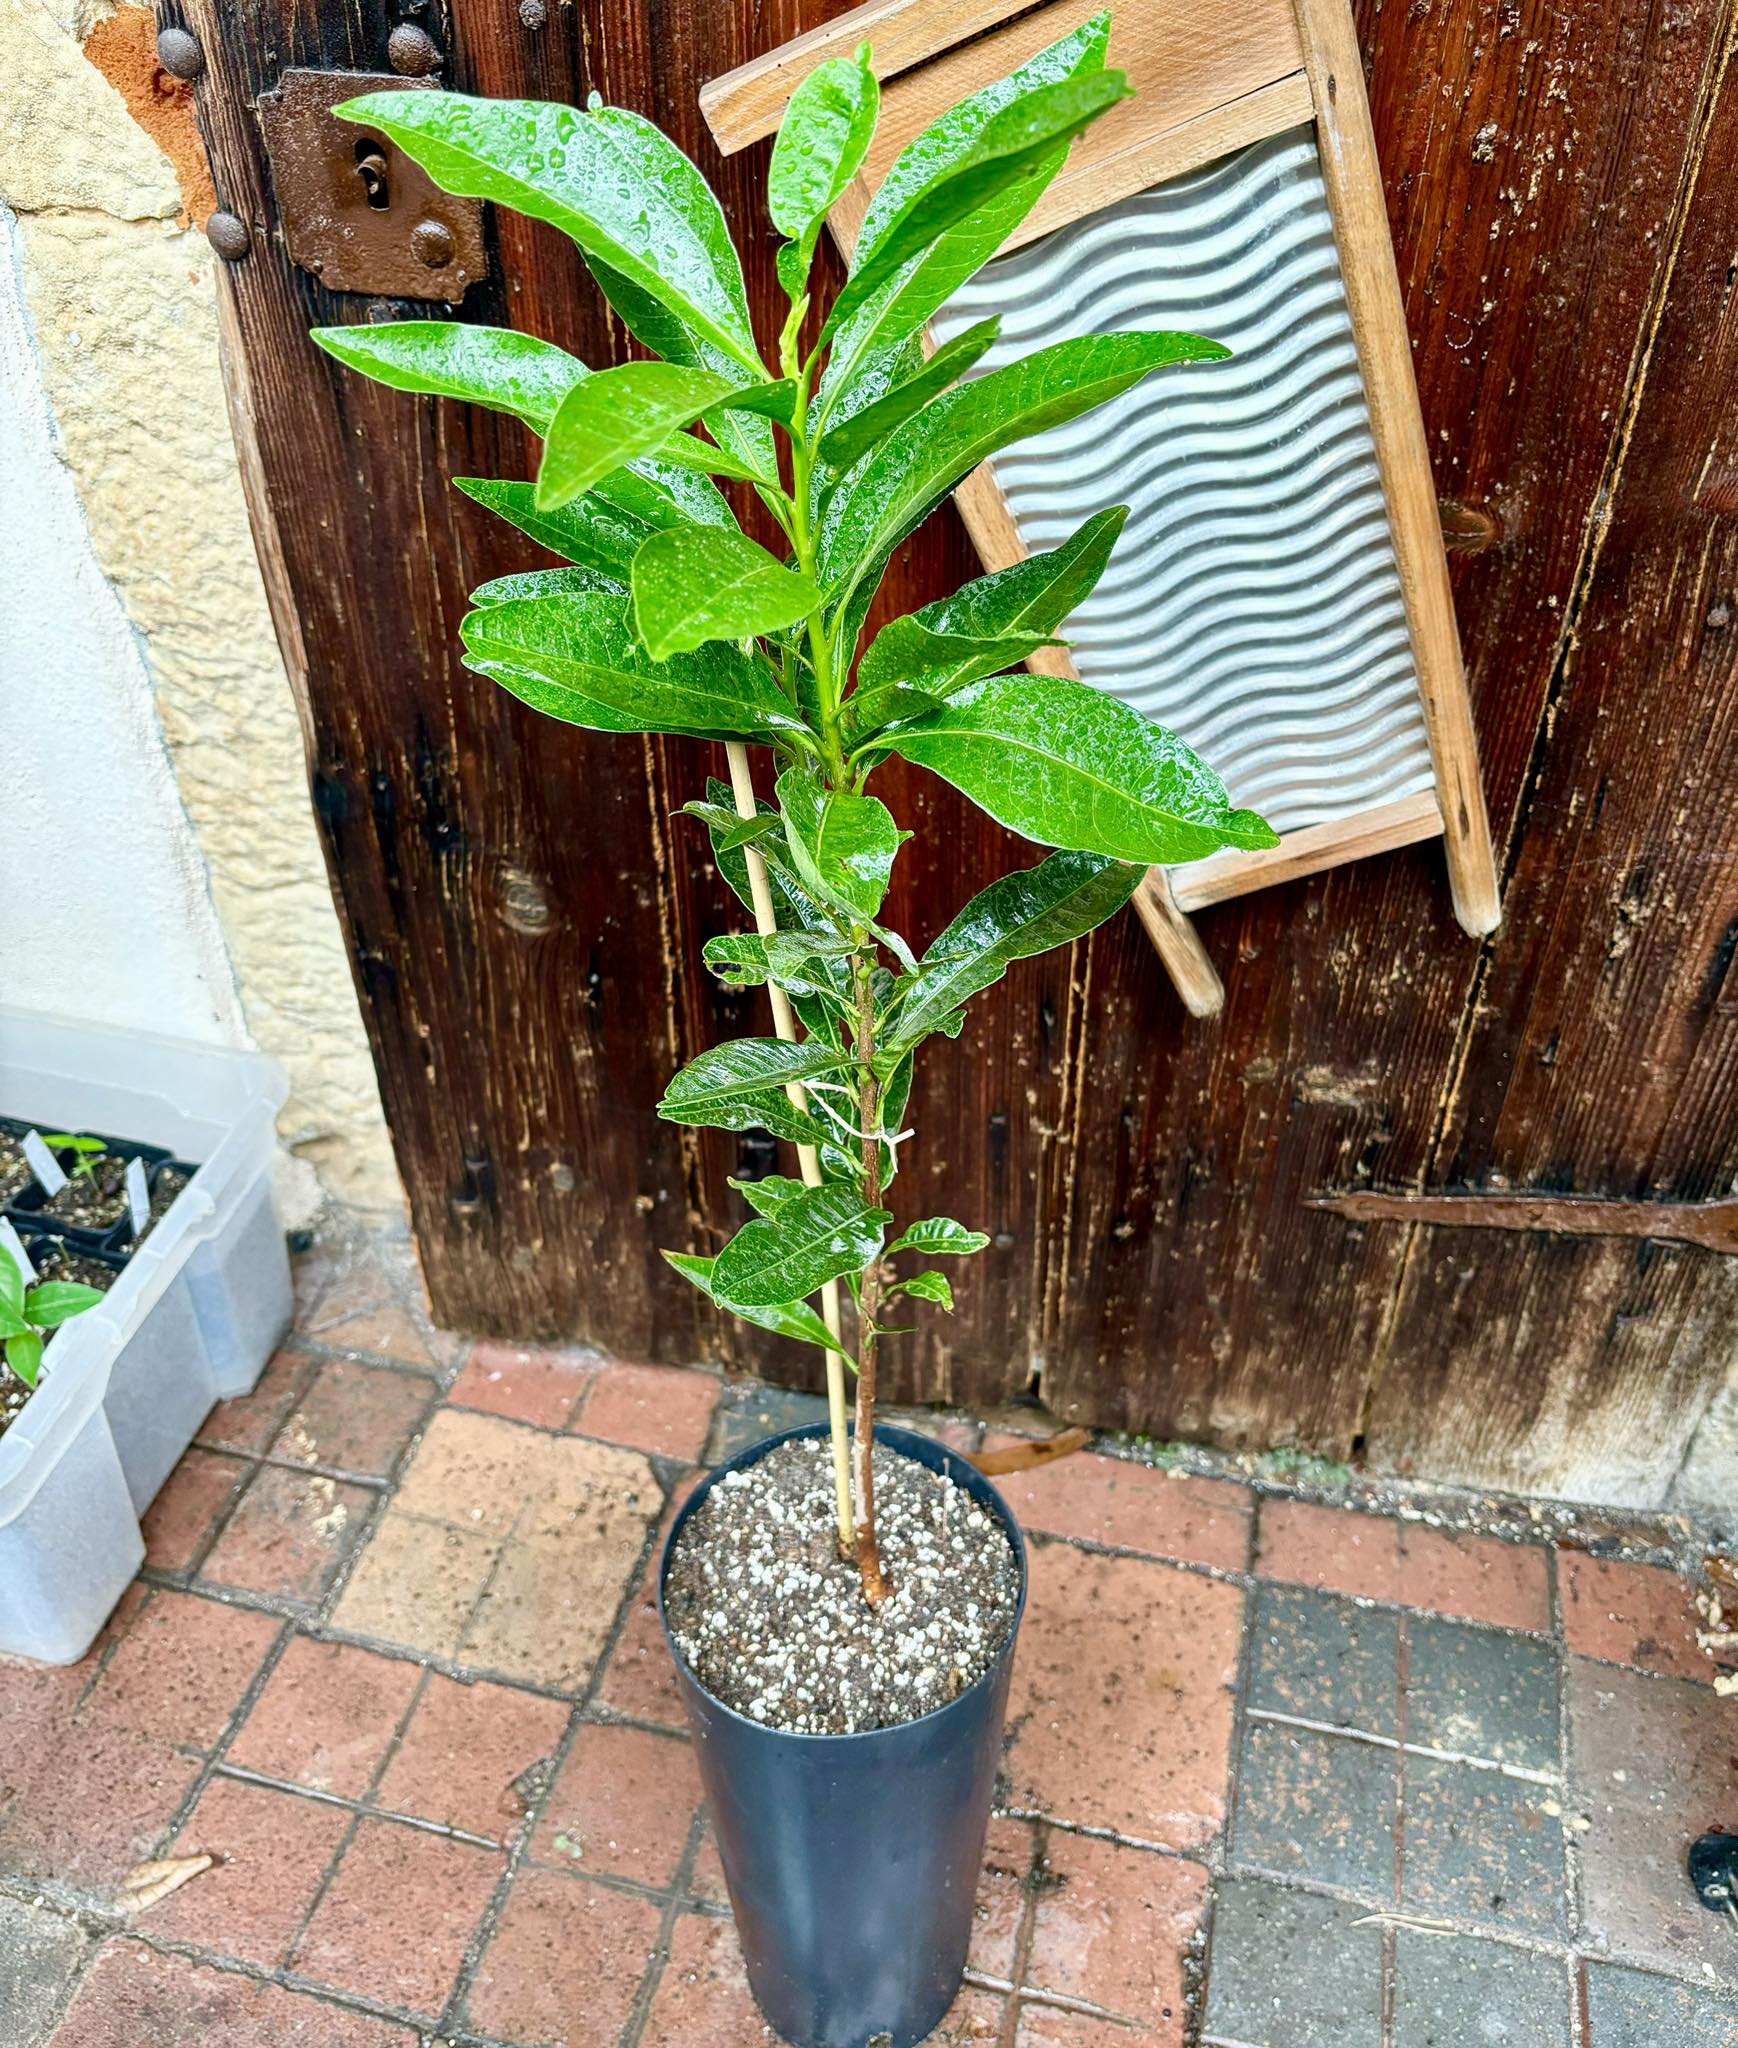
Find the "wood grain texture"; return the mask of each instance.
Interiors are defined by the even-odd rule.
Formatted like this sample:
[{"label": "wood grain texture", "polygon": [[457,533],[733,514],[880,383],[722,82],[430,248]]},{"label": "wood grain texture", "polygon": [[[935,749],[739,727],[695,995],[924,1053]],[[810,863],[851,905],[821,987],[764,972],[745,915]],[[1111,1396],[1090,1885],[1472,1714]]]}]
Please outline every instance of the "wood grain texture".
[{"label": "wood grain texture", "polygon": [[[1516,31],[1476,0],[1405,10],[1365,5],[1373,110],[1438,492],[1501,538],[1452,568],[1511,922],[1480,954],[1452,927],[1435,847],[1409,848],[1209,909],[1199,927],[1227,989],[1216,1023],[1189,1021],[1133,916],[1012,974],[922,1073],[894,1205],[901,1218],[953,1213],[993,1233],[993,1248],[959,1276],[960,1312],[887,1349],[890,1396],[993,1401],[1034,1381],[1069,1420],[1346,1452],[1363,1431],[1381,1463],[1561,1479],[1576,1472],[1584,1421],[1600,1449],[1644,1441],[1635,1487],[1657,1483],[1738,1331],[1732,1263],[1694,1249],[1523,1239],[1353,1224],[1305,1205],[1329,1188],[1555,1186],[1590,1194],[1707,1199],[1734,1174],[1733,595],[1738,476],[1712,436],[1734,385],[1718,192],[1732,188],[1729,95],[1711,92],[1730,0],[1682,0],[1664,34],[1655,0],[1589,0]],[[535,553],[449,491],[450,472],[528,474],[533,451],[515,427],[349,379],[305,343],[311,321],[368,317],[367,300],[330,301],[281,259],[248,99],[290,62],[384,68],[388,10],[327,0],[199,1],[191,16],[212,67],[199,95],[223,201],[256,224],[255,255],[225,275],[239,421],[261,551],[305,720],[314,793],[430,1287],[446,1320],[523,1337],[566,1330],[645,1356],[727,1355],[806,1382],[811,1359],[725,1333],[655,1256],[660,1243],[711,1250],[744,1214],[723,1175],[772,1163],[731,1138],[685,1139],[651,1110],[674,1061],[729,1031],[768,1028],[759,997],[721,995],[697,963],[705,936],[744,921],[674,809],[723,765],[721,749],[575,735],[536,719],[459,669],[451,650],[466,589]],[[427,18],[461,87],[580,100],[591,87],[668,125],[723,191],[766,340],[778,304],[758,196],[765,144],[721,162],[694,107],[700,82],[832,17],[817,0],[771,0],[757,15],[691,0],[584,0],[525,30],[515,9],[462,1]],[[903,854],[889,913],[921,946],[974,890],[1032,855],[917,770],[889,769],[882,794],[919,837]],[[496,214],[493,280],[463,310],[554,336],[598,364],[627,348],[560,236]],[[951,510],[899,552],[877,619],[924,604],[975,571]]]},{"label": "wood grain texture", "polygon": [[1351,861],[1374,856],[1442,835],[1442,815],[1434,792],[1424,791],[1348,817],[1282,834],[1278,846],[1258,852],[1229,851],[1172,873],[1172,895],[1181,910],[1188,912]]}]

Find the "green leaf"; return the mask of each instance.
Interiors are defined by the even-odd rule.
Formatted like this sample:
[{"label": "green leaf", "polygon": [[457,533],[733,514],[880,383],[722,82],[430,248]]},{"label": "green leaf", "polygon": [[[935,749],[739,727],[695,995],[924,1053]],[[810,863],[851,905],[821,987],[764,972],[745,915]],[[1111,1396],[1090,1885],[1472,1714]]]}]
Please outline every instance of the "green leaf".
[{"label": "green leaf", "polygon": [[1052,174],[1051,158],[1092,122],[1133,92],[1121,71],[1102,71],[1032,88],[992,115],[967,151],[947,171],[916,190],[879,228],[872,240],[861,236],[852,273],[836,300],[825,331],[833,334],[889,277],[963,219],[976,214],[997,198],[1011,194],[1018,205],[1026,187],[1042,192]]},{"label": "green leaf", "polygon": [[543,547],[573,563],[599,571],[627,588],[634,556],[649,534],[682,522],[733,528],[736,524],[726,502],[710,480],[650,461],[609,477],[582,498],[553,512],[538,511],[532,484],[508,480],[461,478],[453,480],[460,491],[515,526]]},{"label": "green leaf", "polygon": [[472,403],[509,413],[543,435],[570,388],[591,374],[585,365],[555,345],[519,331],[448,321],[414,319],[356,326],[313,328],[310,338],[334,359],[393,389]]},{"label": "green leaf", "polygon": [[[796,384],[791,378],[784,378],[772,383],[749,385],[738,390],[729,398],[720,402],[719,410],[726,414],[738,412],[758,414],[790,426],[795,416]],[[708,414],[708,425],[714,423]]]},{"label": "green leaf", "polygon": [[757,1099],[797,1081],[803,1083],[841,1072],[850,1065],[849,1055],[825,1044],[788,1042],[777,1039],[745,1038],[723,1042],[702,1052],[673,1076],[657,1109],[660,1116],[672,1121],[712,1124],[712,1112],[745,1099]]},{"label": "green leaf", "polygon": [[73,1317],[97,1306],[105,1298],[102,1290],[75,1282],[51,1281],[34,1287],[25,1295],[23,1311],[26,1321],[37,1329],[56,1328]]},{"label": "green leaf", "polygon": [[654,362],[631,362],[589,377],[572,387],[552,419],[537,482],[537,506],[544,512],[564,505],[634,459],[658,453],[676,432],[696,420],[707,408],[732,391],[729,381],[713,372]]},{"label": "green leaf", "polygon": [[[838,1353],[850,1361],[843,1345],[831,1334],[821,1316],[804,1300],[752,1308],[734,1307],[729,1311],[755,1326]],[[663,1251],[665,1260],[711,1299],[716,1300],[712,1279],[715,1259]]]},{"label": "green leaf", "polygon": [[649,537],[633,562],[632,583],[636,631],[653,658],[690,651],[712,640],[739,640],[775,631],[806,617],[819,604],[819,594],[811,580],[784,567],[771,554],[741,533],[679,525]]},{"label": "green leaf", "polygon": [[971,1230],[950,1218],[938,1217],[923,1220],[908,1227],[888,1249],[889,1258],[905,1250],[927,1255],[970,1256],[986,1248],[991,1240],[986,1234]]},{"label": "green leaf", "polygon": [[872,139],[879,109],[879,88],[869,62],[869,45],[862,44],[851,58],[835,58],[810,70],[792,95],[775,141],[768,173],[768,212],[778,232],[803,249],[804,271],[824,219],[859,169]]},{"label": "green leaf", "polygon": [[832,1184],[806,1190],[782,1208],[776,1220],[760,1219],[746,1224],[716,1258],[712,1275],[714,1298],[736,1311],[797,1301],[815,1292],[826,1280],[848,1273],[861,1273],[878,1254],[891,1216],[887,1210],[869,1207],[854,1187]]},{"label": "green leaf", "polygon": [[894,1043],[911,1044],[942,1026],[972,995],[998,981],[1014,961],[1039,955],[1086,933],[1115,913],[1131,896],[1144,871],[1137,865],[1124,865],[1095,854],[1068,851],[1056,853],[1036,867],[1003,876],[965,906],[925,952],[915,976],[906,983],[893,1028]]},{"label": "green leaf", "polygon": [[890,1295],[903,1295],[935,1303],[950,1313],[955,1306],[951,1284],[945,1276],[937,1272],[923,1271],[896,1282],[889,1291]]},{"label": "green leaf", "polygon": [[764,662],[723,645],[657,662],[632,641],[622,600],[598,594],[508,601],[472,611],[461,622],[465,666],[496,681],[528,705],[568,723],[610,732],[672,732],[704,737],[765,735],[798,726],[775,676]]},{"label": "green leaf", "polygon": [[26,1287],[21,1269],[13,1253],[5,1245],[0,1245],[0,1315],[11,1318],[13,1327],[23,1327],[21,1320]]},{"label": "green leaf", "polygon": [[26,1330],[7,1335],[4,1340],[5,1363],[25,1386],[34,1389],[39,1383],[43,1353],[43,1340],[32,1331]]},{"label": "green leaf", "polygon": [[[1066,159],[1066,145],[1057,147],[1046,165],[940,235],[923,254],[891,276],[835,334],[821,388],[823,414],[827,420],[844,419],[881,395],[897,379],[904,346],[1018,227]],[[886,228],[914,195],[949,172],[972,151],[989,120],[1023,94],[1062,79],[1090,76],[1102,70],[1109,31],[1109,13],[1101,13],[1035,56],[1008,77],[990,84],[941,116],[900,154],[869,206],[857,245],[858,261],[867,260]]]},{"label": "green leaf", "polygon": [[769,1175],[755,1180],[727,1177],[729,1185],[740,1193],[759,1216],[775,1218],[785,1206],[804,1192],[806,1184],[802,1180],[780,1175]]},{"label": "green leaf", "polygon": [[828,945],[819,934],[776,932],[768,937],[746,933],[721,934],[705,941],[703,961],[729,987],[746,988],[772,981],[792,995],[807,996],[830,992],[833,986],[825,960],[842,957],[850,950],[850,940],[836,939]]},{"label": "green leaf", "polygon": [[857,919],[874,919],[885,896],[902,836],[887,808],[875,798],[827,788],[805,770],[789,769],[777,779],[777,793],[786,828],[786,839],[800,880],[823,901],[836,903]]},{"label": "green leaf", "polygon": [[949,781],[999,822],[1037,842],[1144,864],[1172,864],[1197,860],[1228,846],[1259,848],[1278,844],[1277,836],[1254,813],[1231,810],[1221,778],[1177,737],[1117,698],[1069,678],[1022,675],[996,677],[972,686],[939,710],[884,734],[886,747]]},{"label": "green leaf", "polygon": [[750,322],[741,270],[720,209],[694,167],[652,123],[618,108],[585,110],[541,102],[475,99],[443,90],[368,94],[332,110],[386,134],[448,192],[492,200],[563,229],[585,253],[624,278],[756,377],[764,377]]},{"label": "green leaf", "polygon": [[478,607],[524,599],[602,594],[621,600],[627,596],[626,584],[597,570],[574,565],[555,569],[514,573],[486,582],[471,593],[471,605]]},{"label": "green leaf", "polygon": [[1055,634],[1095,587],[1106,566],[1127,518],[1128,507],[1114,506],[1091,516],[1059,547],[1034,554],[1023,562],[968,583],[952,596],[923,607],[914,617],[935,632],[986,637],[1022,633]]},{"label": "green leaf", "polygon": [[906,422],[848,477],[826,507],[819,538],[819,567],[830,600],[843,602],[872,571],[878,571],[893,547],[979,462],[1012,442],[1066,422],[1123,393],[1149,374],[1169,364],[1227,356],[1221,345],[1189,335],[1135,332],[1075,337],[1048,347],[949,391]]},{"label": "green leaf", "polygon": [[1060,643],[1047,633],[1013,633],[987,637],[937,632],[914,614],[890,622],[875,639],[860,663],[856,690],[847,705],[848,722],[854,737],[874,730],[891,719],[915,716],[941,707],[952,694],[976,680],[1024,661],[1031,653]]},{"label": "green leaf", "polygon": [[1000,329],[999,315],[980,321],[928,357],[911,373],[889,387],[885,394],[824,434],[818,446],[822,459],[835,469],[843,471],[929,401],[959,379],[994,344]]}]

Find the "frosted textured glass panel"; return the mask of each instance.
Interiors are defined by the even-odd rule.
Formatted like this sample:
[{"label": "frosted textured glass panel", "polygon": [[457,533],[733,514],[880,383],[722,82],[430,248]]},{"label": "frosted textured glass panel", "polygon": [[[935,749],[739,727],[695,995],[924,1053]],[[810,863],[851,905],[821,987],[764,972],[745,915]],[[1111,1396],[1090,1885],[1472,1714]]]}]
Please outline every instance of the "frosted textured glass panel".
[{"label": "frosted textured glass panel", "polygon": [[1198,331],[1232,348],[1232,361],[1168,369],[1079,421],[1021,443],[993,462],[994,475],[1029,550],[1057,545],[1096,509],[1126,501],[1132,513],[1103,582],[1064,628],[1080,675],[1177,731],[1222,773],[1235,803],[1257,808],[1282,832],[1326,822],[1433,788],[1433,772],[1365,397],[1312,129],[1276,136],[1066,227],[987,266],[936,320],[942,341],[990,313],[1002,314],[1002,335],[977,374],[1060,338],[1142,327]]}]

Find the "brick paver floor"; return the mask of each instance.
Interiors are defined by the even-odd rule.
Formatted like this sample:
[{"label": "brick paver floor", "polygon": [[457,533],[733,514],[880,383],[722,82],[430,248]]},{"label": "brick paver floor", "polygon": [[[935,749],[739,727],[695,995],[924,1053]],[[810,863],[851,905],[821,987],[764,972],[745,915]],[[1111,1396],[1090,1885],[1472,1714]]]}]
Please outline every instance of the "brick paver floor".
[{"label": "brick paver floor", "polygon": [[[572,1351],[464,1343],[429,1326],[402,1238],[300,1259],[298,1330],[251,1398],[217,1410],[148,1517],[148,1564],[92,1655],[70,1671],[0,1661],[0,2048],[751,2048],[770,2042],[747,1987],[649,1589],[654,1553],[674,1503],[705,1461],[821,1411],[813,1397]],[[1738,2048],[1738,1930],[1697,1906],[1682,1874],[1691,1835],[1738,1819],[1738,1702],[1715,1697],[1669,1524],[1577,1521],[1422,1493],[1335,1497],[1209,1468],[1178,1472],[1109,1444],[1005,1482],[1031,1540],[1032,1582],[966,1988],[935,2041],[995,2048]],[[147,1910],[123,1912],[118,1884],[140,1858],[203,1852],[216,1866]],[[926,1423],[970,1448],[983,1431],[957,1416]]]}]

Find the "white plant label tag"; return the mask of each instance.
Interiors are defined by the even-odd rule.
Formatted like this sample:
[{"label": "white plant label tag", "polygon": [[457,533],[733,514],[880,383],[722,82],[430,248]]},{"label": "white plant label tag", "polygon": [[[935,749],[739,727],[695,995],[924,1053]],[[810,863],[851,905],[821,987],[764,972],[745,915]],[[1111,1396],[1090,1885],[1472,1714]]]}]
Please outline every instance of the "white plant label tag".
[{"label": "white plant label tag", "polygon": [[136,1237],[143,1235],[150,1222],[150,1199],[144,1162],[135,1156],[128,1163],[126,1173],[126,1190],[133,1232]]},{"label": "white plant label tag", "polygon": [[34,1267],[23,1244],[10,1220],[0,1217],[0,1248],[9,1252],[15,1261],[26,1286],[32,1285],[37,1277]]},{"label": "white plant label tag", "polygon": [[37,1180],[50,1198],[60,1193],[68,1184],[67,1177],[39,1132],[32,1130],[27,1132],[21,1142],[21,1149]]}]

